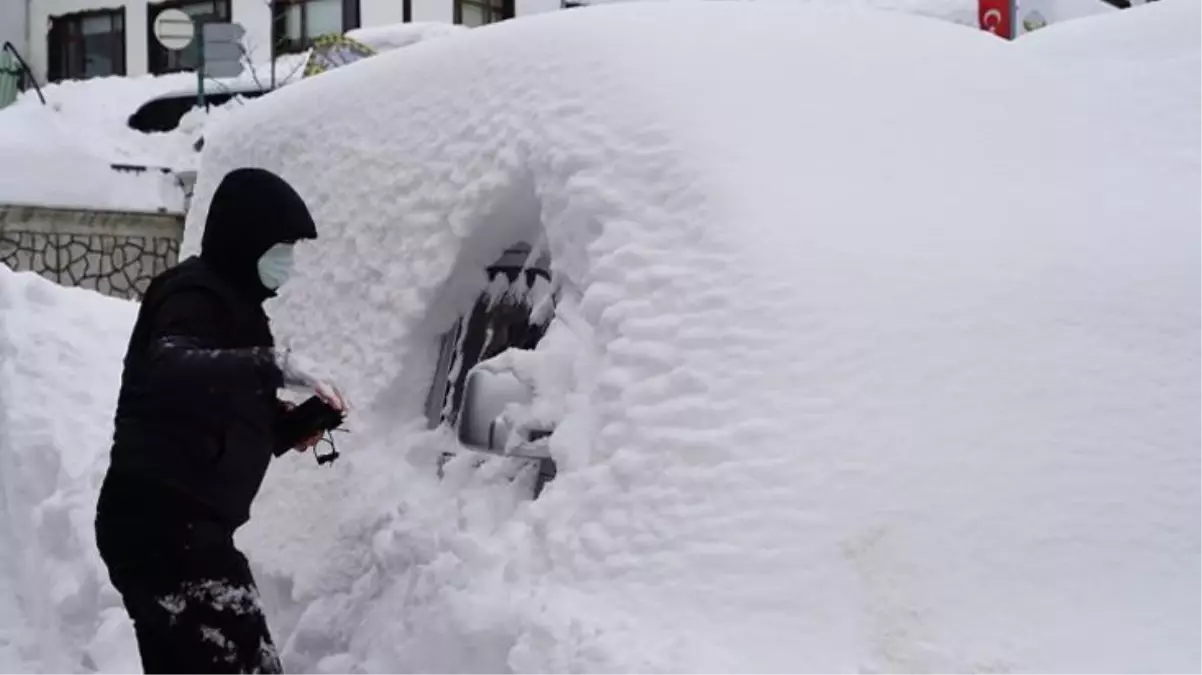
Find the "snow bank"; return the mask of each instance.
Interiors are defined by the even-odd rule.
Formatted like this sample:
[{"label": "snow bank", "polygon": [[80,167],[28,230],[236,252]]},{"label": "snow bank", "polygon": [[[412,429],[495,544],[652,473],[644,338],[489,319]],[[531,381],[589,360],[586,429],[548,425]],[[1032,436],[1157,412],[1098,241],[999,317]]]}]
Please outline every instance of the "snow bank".
[{"label": "snow bank", "polygon": [[142,103],[181,85],[187,78],[187,74],[158,77],[127,78],[115,77],[81,81],[70,81],[44,87],[47,105],[43,106],[33,92],[25,92],[18,102],[0,112],[0,156],[4,156],[4,178],[0,183],[0,203],[140,211],[183,211],[183,194],[170,177],[155,171],[133,173],[113,171],[112,164],[175,168],[193,164],[192,151],[183,134],[144,134],[128,127],[127,119]]},{"label": "snow bank", "polygon": [[[272,617],[290,670],[748,671],[1193,670],[1199,666],[1199,179],[1060,90],[1063,80],[989,35],[910,17],[774,3],[666,3],[571,10],[474,30],[458,39],[420,44],[286,88],[212,131],[185,246],[194,250],[212,190],[223,172],[243,164],[272,168],[294,182],[313,208],[323,239],[298,251],[300,276],[271,309],[280,334],[336,372],[358,406],[342,462],[327,472],[304,460],[275,466],[241,542],[270,578]],[[545,239],[563,295],[552,330],[537,352],[567,395],[551,447],[561,474],[536,503],[504,480],[512,466],[495,459],[475,473],[462,461],[436,483],[432,458],[452,446],[444,432],[425,432],[422,407],[439,335],[484,283],[478,270],[517,238]]]},{"label": "snow bank", "polygon": [[[144,133],[128,127],[128,118],[144,104],[160,97],[196,96],[197,87],[195,73],[178,73],[161,76],[113,77],[57,83],[43,88],[47,103],[44,107],[34,92],[25,92],[15,105],[0,111],[0,156],[4,157],[3,178],[0,182],[0,203],[116,210],[184,212],[184,193],[173,175],[158,170],[188,171],[196,168],[198,158],[193,146],[209,116],[227,114],[249,103],[237,98],[223,105],[188,113],[178,129],[164,133]],[[212,92],[236,92],[267,89],[272,81],[269,64],[259,64],[235,78],[208,79],[205,87]],[[301,78],[308,53],[278,58],[275,81],[278,87]],[[114,171],[113,164],[149,167],[149,172]]]},{"label": "snow bank", "polygon": [[[800,0],[810,4],[834,8],[861,8],[897,12],[941,20],[979,29],[978,0]],[[1020,16],[1026,16],[1032,11],[1037,12],[1050,24],[1119,10],[1103,0],[1022,0],[1020,4]],[[587,0],[589,5],[614,4],[641,0]],[[758,0],[763,1],[798,2],[799,0]]]},{"label": "snow bank", "polygon": [[1015,43],[1021,54],[1065,76],[1064,87],[1083,97],[1099,119],[1106,118],[1113,126],[1130,127],[1144,139],[1148,150],[1158,155],[1168,155],[1183,164],[1183,170],[1197,172],[1202,156],[1202,5],[1195,0],[1162,0],[1113,15],[1055,26],[1024,37]]},{"label": "snow bank", "polygon": [[470,30],[464,26],[439,22],[411,22],[355,29],[347,32],[347,36],[372,48],[379,52],[384,52],[418,43],[418,42],[454,36]]},{"label": "snow bank", "polygon": [[137,310],[134,304],[85,290],[63,288],[31,273],[16,273],[0,264],[0,504],[0,672],[135,672],[140,670],[131,627],[95,549],[93,527],[96,497],[107,461],[123,351]]}]

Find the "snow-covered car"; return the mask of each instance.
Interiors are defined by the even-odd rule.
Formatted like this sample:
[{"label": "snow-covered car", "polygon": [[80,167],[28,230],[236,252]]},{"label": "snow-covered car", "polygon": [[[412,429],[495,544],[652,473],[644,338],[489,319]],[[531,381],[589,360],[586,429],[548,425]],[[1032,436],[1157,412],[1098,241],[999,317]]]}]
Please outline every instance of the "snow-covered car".
[{"label": "snow-covered car", "polygon": [[[298,277],[268,309],[283,342],[321,362],[356,404],[342,462],[330,473],[299,463],[272,468],[247,536],[256,560],[299,586],[281,594],[318,599],[292,613],[286,657],[299,669],[674,671],[1186,670],[1198,667],[1199,598],[1198,165],[1141,144],[1139,102],[1100,111],[1050,65],[1019,57],[1023,45],[934,20],[882,12],[781,3],[633,3],[525,18],[372,58],[272,93],[213,124],[183,250],[196,251],[209,198],[221,175],[240,165],[264,166],[292,181],[312,206],[321,238],[298,249]],[[536,501],[529,501],[530,460],[465,453],[463,444],[509,449],[543,446],[559,473]],[[1197,2],[1164,2],[1175,26],[1197,25]],[[462,395],[472,371],[479,374],[480,399]],[[430,477],[449,452],[442,483]]]}]

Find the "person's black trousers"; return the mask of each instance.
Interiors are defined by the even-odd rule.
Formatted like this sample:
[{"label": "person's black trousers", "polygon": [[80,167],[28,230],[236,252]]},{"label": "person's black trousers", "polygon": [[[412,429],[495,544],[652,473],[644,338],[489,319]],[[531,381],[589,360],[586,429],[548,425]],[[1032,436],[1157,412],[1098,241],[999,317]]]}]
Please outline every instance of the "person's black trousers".
[{"label": "person's black trousers", "polygon": [[146,673],[281,673],[282,669],[246,558],[234,547],[233,533],[196,514],[162,489],[110,471],[103,484],[97,509],[96,532],[98,548],[133,623],[143,667]]}]

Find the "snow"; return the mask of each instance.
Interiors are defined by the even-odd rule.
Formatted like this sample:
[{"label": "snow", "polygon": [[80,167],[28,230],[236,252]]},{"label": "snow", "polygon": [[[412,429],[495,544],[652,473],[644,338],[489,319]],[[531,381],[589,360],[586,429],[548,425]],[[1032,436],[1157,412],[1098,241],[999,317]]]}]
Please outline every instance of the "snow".
[{"label": "snow", "polygon": [[461,34],[470,29],[463,26],[439,22],[412,22],[360,28],[349,31],[345,35],[380,52],[389,51],[424,41],[443,38]]},{"label": "snow", "polygon": [[[1102,0],[1019,0],[1017,34],[1022,35],[1041,30],[1048,25],[1100,15],[1119,13],[1121,10]],[[1034,25],[1029,27],[1024,24],[1028,21],[1035,21]]]},{"label": "snow", "polygon": [[[421,44],[287,89],[213,130],[185,246],[195,248],[208,198],[222,172],[247,163],[281,171],[311,202],[323,239],[298,250],[300,277],[271,308],[279,333],[336,373],[358,406],[342,463],[325,472],[301,461],[274,468],[241,542],[281,592],[273,614],[291,670],[749,671],[812,670],[1185,670],[1199,666],[1198,173],[1142,146],[1137,130],[1105,124],[1052,71],[991,36],[897,14],[770,3],[664,4],[583,9],[478,29],[460,39]],[[563,392],[551,449],[561,473],[537,502],[525,502],[507,460],[453,460],[443,483],[434,482],[433,459],[453,447],[445,431],[426,432],[421,410],[439,336],[485,285],[477,271],[516,239],[545,237],[563,293],[550,334],[537,352],[545,390]]]},{"label": "snow", "polygon": [[[903,13],[946,21],[979,29],[978,0],[758,0],[795,3],[799,1],[814,5],[835,8],[855,7]],[[1048,23],[1052,23],[1117,11],[1117,9],[1103,0],[1019,0],[1019,17],[1027,16],[1030,11],[1037,11]],[[585,0],[590,5],[615,4],[642,0]],[[1020,32],[1027,32],[1019,25]]]},{"label": "snow", "polygon": [[125,344],[136,312],[135,304],[80,289],[65,289],[31,273],[15,273],[0,264],[0,504],[0,551],[0,672],[79,672],[99,669],[107,672],[140,671],[130,623],[96,552],[92,523],[97,492],[107,463],[107,451]]},{"label": "snow", "polygon": [[[84,81],[70,81],[44,87],[47,105],[43,107],[34,92],[25,92],[18,102],[0,112],[0,153],[5,159],[5,179],[0,182],[0,203],[155,212],[161,210],[182,212],[183,193],[157,169],[183,163],[191,151],[182,135],[144,134],[128,127],[127,118],[144,102],[172,86],[178,87],[181,75],[158,78],[106,78]],[[111,164],[147,166],[153,170],[145,172],[120,172],[112,170]]]},{"label": "snow", "polygon": [[[1168,118],[1148,123],[1143,98],[1115,97],[1098,109],[1114,69],[1080,66],[1108,49],[1064,25],[1012,42],[897,13],[762,2],[626,5],[541,15],[417,45],[289,86],[212,123],[184,251],[195,250],[208,201],[222,173],[247,163],[278,170],[312,205],[322,239],[299,246],[297,278],[269,308],[278,337],[334,375],[355,403],[341,461],[326,469],[297,454],[275,462],[239,542],[250,558],[288,672],[1195,671],[1199,666],[1199,255],[1199,148],[1184,123],[1198,110],[1168,75],[1149,77],[1144,90]],[[95,554],[90,520],[107,453],[121,358],[136,306],[0,269],[0,543],[0,608],[0,671],[137,671],[133,634]],[[520,238],[549,253],[559,298],[551,328],[535,352],[506,357],[539,394],[530,417],[559,422],[549,446],[560,473],[536,502],[527,498],[533,476],[514,460],[460,455],[436,478],[437,457],[456,448],[447,430],[428,431],[422,410],[440,336],[487,285],[480,269]],[[1144,47],[1117,58],[1168,72],[1188,44],[1183,2],[1080,21],[1145,33]]]},{"label": "snow", "polygon": [[[172,173],[197,169],[198,157],[193,147],[208,118],[227,114],[249,103],[239,98],[205,112],[197,108],[186,115],[179,128],[171,132],[147,134],[128,127],[128,119],[142,105],[157,98],[197,94],[196,76],[192,72],[132,78],[112,77],[57,83],[42,88],[48,105],[42,105],[35,92],[28,91],[13,105],[0,111],[0,156],[5,157],[5,178],[0,183],[0,205],[5,203],[87,209],[184,213],[184,192]],[[235,78],[209,79],[205,86],[212,92],[243,91],[270,87],[270,66],[263,63]],[[301,77],[307,53],[279,58],[276,68],[276,81],[279,87]],[[115,171],[113,164],[149,167],[149,171]]]},{"label": "snow", "polygon": [[1161,0],[1116,14],[1053,26],[1027,36],[1015,43],[1025,57],[1067,76],[1063,86],[1080,94],[1096,116],[1111,115],[1111,123],[1117,126],[1131,125],[1144,140],[1144,148],[1184,164],[1183,169],[1197,174],[1202,133],[1202,6],[1194,0]]}]

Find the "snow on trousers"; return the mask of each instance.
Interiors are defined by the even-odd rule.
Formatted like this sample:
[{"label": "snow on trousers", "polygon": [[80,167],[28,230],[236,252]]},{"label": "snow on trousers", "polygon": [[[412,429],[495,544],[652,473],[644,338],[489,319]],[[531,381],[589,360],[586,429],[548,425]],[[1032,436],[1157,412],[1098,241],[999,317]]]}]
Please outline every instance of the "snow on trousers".
[{"label": "snow on trousers", "polygon": [[133,622],[143,669],[147,673],[282,673],[282,667],[268,628],[258,592],[246,559],[234,546],[232,538],[197,520],[174,520],[177,527],[167,530],[116,509],[100,510],[96,525],[98,546],[114,583]]}]

